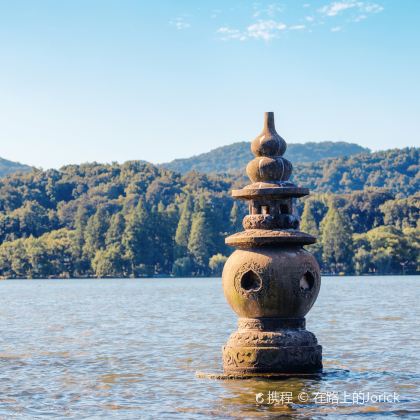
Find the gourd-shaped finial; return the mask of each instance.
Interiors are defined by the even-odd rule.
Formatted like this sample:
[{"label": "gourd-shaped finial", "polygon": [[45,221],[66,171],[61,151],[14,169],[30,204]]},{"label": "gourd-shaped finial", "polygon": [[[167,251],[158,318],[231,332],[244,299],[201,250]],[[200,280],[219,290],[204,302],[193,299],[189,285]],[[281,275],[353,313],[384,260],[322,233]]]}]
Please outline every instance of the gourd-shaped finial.
[{"label": "gourd-shaped finial", "polygon": [[266,112],[264,116],[264,122],[263,131],[251,142],[251,151],[256,156],[252,161],[248,163],[246,171],[252,182],[280,183],[288,180],[292,171],[292,164],[286,159],[282,157],[287,147],[285,140],[275,131],[274,112]]},{"label": "gourd-shaped finial", "polygon": [[287,145],[284,139],[277,133],[275,129],[274,116],[274,112],[265,112],[264,117],[264,122],[263,131],[252,141],[251,145],[251,149],[252,153],[256,156],[282,156],[286,150]]}]

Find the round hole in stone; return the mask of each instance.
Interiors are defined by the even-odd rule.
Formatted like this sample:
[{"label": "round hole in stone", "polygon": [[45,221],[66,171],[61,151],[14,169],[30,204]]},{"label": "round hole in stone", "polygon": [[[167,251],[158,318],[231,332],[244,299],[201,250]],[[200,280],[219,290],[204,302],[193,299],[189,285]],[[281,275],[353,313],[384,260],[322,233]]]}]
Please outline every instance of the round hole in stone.
[{"label": "round hole in stone", "polygon": [[241,288],[249,292],[256,291],[258,291],[262,286],[262,282],[260,278],[254,271],[250,270],[243,274],[240,284],[241,284]]},{"label": "round hole in stone", "polygon": [[308,271],[301,277],[300,282],[300,290],[304,292],[309,291],[313,288],[315,281],[313,274]]}]

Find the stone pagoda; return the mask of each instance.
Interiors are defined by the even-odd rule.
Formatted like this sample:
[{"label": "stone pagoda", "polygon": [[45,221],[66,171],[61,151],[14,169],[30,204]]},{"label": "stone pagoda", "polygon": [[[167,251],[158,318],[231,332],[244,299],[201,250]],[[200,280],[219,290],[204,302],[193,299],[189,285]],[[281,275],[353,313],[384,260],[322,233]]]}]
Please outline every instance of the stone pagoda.
[{"label": "stone pagoda", "polygon": [[231,193],[234,198],[249,201],[249,214],[243,220],[244,231],[237,233],[226,238],[226,244],[237,248],[228,259],[223,270],[223,288],[226,299],[238,316],[238,330],[232,334],[223,349],[223,366],[225,375],[248,376],[267,374],[314,373],[322,370],[322,348],[317,342],[315,335],[305,329],[305,316],[315,302],[320,289],[320,269],[315,257],[302,247],[316,242],[316,238],[299,230],[299,219],[294,213],[294,199],[309,194],[309,189],[297,186],[289,181],[293,165],[283,157],[287,146],[283,138],[278,135],[275,129],[273,112],[265,113],[263,131],[250,144],[255,158],[247,164],[246,172],[252,183]]}]

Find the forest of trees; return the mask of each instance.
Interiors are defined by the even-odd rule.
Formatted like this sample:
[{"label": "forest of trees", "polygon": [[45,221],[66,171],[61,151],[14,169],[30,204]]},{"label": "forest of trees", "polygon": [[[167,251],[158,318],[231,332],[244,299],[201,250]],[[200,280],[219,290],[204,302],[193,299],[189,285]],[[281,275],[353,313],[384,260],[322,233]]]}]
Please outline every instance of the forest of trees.
[{"label": "forest of trees", "polygon": [[[247,182],[242,175],[212,175],[192,172],[182,175],[139,160],[123,163],[70,165],[57,170],[34,170],[28,173],[10,175],[0,179],[0,276],[6,278],[91,277],[186,276],[220,275],[224,262],[232,250],[224,244],[224,237],[242,229],[241,223],[246,210],[244,204],[230,199],[230,189],[244,186]],[[298,201],[296,207],[302,218],[301,229],[319,237],[318,243],[308,248],[316,254],[325,273],[414,273],[420,271],[419,174],[419,149],[411,148],[333,159],[297,166],[294,181],[315,190],[308,198]]]}]

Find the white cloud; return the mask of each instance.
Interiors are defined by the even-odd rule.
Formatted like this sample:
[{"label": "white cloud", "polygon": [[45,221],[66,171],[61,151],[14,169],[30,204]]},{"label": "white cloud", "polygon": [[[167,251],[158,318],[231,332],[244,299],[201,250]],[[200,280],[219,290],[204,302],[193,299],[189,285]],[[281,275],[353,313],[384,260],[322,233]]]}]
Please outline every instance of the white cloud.
[{"label": "white cloud", "polygon": [[335,2],[325,6],[319,9],[319,12],[327,16],[335,16],[342,12],[342,11],[355,7],[355,2],[351,1],[347,1],[349,2]]},{"label": "white cloud", "polygon": [[247,27],[247,35],[252,38],[268,41],[278,36],[279,32],[284,30],[288,27],[284,23],[280,23],[273,20],[265,20],[263,21],[259,21]]},{"label": "white cloud", "polygon": [[273,17],[278,13],[284,12],[283,11],[283,7],[277,4],[270,4],[265,11],[268,16]]},{"label": "white cloud", "polygon": [[354,17],[354,22],[359,22],[368,18],[367,17],[366,15],[361,15],[357,16],[355,19]]},{"label": "white cloud", "polygon": [[[241,30],[233,28],[227,26],[221,27],[217,30],[217,32],[222,40],[237,40],[244,41],[250,39],[254,39],[268,41],[278,37],[281,32],[287,30],[287,25],[283,23],[272,20],[261,20],[248,26],[245,30]],[[295,25],[295,27],[289,29],[303,29],[296,27],[301,25]]]},{"label": "white cloud", "polygon": [[169,22],[169,24],[173,26],[178,30],[182,30],[187,29],[191,27],[191,24],[186,21],[185,20],[183,17],[177,17]]},{"label": "white cloud", "polygon": [[294,26],[290,26],[289,29],[292,30],[302,30],[306,28],[306,26],[304,25],[292,25]]},{"label": "white cloud", "polygon": [[367,13],[365,14],[374,13],[378,13],[382,11],[383,7],[376,3],[367,3],[362,1],[354,0],[346,0],[342,1],[333,2],[318,9],[321,14],[329,17],[333,17],[343,13],[347,10],[353,9],[359,13]]},{"label": "white cloud", "polygon": [[264,8],[260,8],[258,4],[254,4],[254,10],[253,17],[256,18],[264,16],[271,18],[274,18],[278,13],[282,13],[284,11],[283,7],[279,4],[275,3],[273,3],[268,5],[268,6]]},{"label": "white cloud", "polygon": [[383,11],[384,8],[380,5],[376,4],[367,4],[362,7],[362,10],[367,13],[377,13]]},{"label": "white cloud", "polygon": [[228,27],[222,27],[217,30],[217,33],[221,35],[220,36],[222,40],[228,40],[230,39],[244,41],[247,39],[246,35],[245,35],[240,31],[239,30]]},{"label": "white cloud", "polygon": [[[366,19],[372,14],[381,12],[383,8],[380,4],[367,1],[357,0],[343,0],[331,1],[331,0],[320,8],[315,11],[309,10],[302,11],[302,15],[293,22],[287,22],[287,24],[272,16],[283,11],[279,5],[274,3],[262,8],[260,4],[254,4],[253,9],[253,21],[248,26],[236,28],[228,26],[221,27],[216,31],[221,40],[237,40],[244,41],[253,39],[256,40],[262,40],[267,42],[280,37],[282,33],[301,30],[311,33],[314,28],[319,28],[326,24],[335,17],[345,15],[343,19],[336,18],[336,26],[328,25],[330,32],[338,32],[342,30],[346,24],[361,22]],[[306,8],[311,6],[309,3],[304,3],[301,7]]]}]

